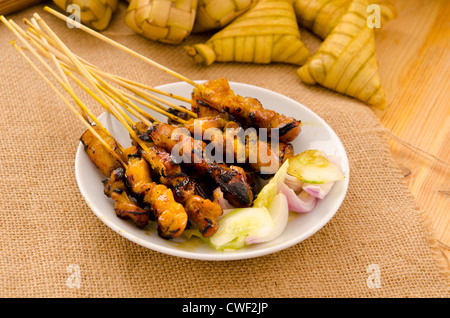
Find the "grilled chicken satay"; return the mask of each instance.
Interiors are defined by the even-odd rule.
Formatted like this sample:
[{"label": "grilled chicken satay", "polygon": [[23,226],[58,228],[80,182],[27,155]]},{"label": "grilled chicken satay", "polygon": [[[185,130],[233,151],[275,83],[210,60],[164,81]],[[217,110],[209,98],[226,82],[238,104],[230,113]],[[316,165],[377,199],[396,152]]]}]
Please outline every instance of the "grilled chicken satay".
[{"label": "grilled chicken satay", "polygon": [[[125,177],[130,185],[133,195],[139,195],[150,211],[145,210],[147,217],[147,223],[143,220],[143,211],[139,210],[134,210],[138,205],[133,206],[133,202],[117,195],[121,188],[122,184],[118,182],[117,174],[105,182],[105,194],[110,195],[114,199],[120,200],[117,205],[116,213],[120,218],[131,219],[140,227],[145,226],[148,222],[151,217],[150,210],[158,223],[158,231],[159,235],[165,238],[171,238],[180,236],[186,226],[187,220],[187,215],[182,206],[174,200],[172,191],[163,185],[158,185],[151,180],[149,172],[144,165],[134,160],[129,160],[132,153],[128,148],[126,153],[121,153],[118,149],[116,141],[97,126],[92,126],[102,139],[110,145],[111,149],[115,149],[126,164]],[[83,135],[81,139],[90,158],[102,172],[110,172],[109,177],[121,165],[88,129]],[[129,214],[123,211],[128,208]],[[119,189],[114,192],[115,188]]]},{"label": "grilled chicken satay", "polygon": [[[179,155],[189,160],[194,169],[201,174],[208,174],[221,188],[225,195],[226,199],[230,201],[233,205],[240,207],[250,206],[253,200],[253,194],[251,189],[246,180],[246,174],[242,168],[235,166],[228,166],[225,164],[219,164],[212,162],[207,162],[201,154],[206,144],[201,141],[194,140],[191,136],[182,134],[178,135],[178,140],[171,138],[174,134],[174,131],[177,127],[162,123],[157,123],[149,127],[147,132],[154,144],[161,147],[170,152],[175,148],[176,152],[179,148]],[[189,149],[189,153],[185,153],[184,149]]]},{"label": "grilled chicken satay", "polygon": [[[90,130],[86,130],[83,134],[80,139],[84,146],[84,149],[88,156],[91,160],[102,173],[105,176],[109,177],[114,170],[118,168],[122,167],[121,163],[106,149],[100,141]],[[109,146],[109,147],[121,157],[122,155],[116,142],[111,136],[107,134],[97,126],[92,126],[99,135]]]},{"label": "grilled chicken satay", "polygon": [[141,228],[145,227],[148,223],[150,219],[150,215],[149,210],[142,208],[137,204],[135,202],[131,201],[127,194],[127,188],[124,180],[125,176],[125,170],[122,168],[117,168],[112,172],[110,177],[103,180],[104,186],[104,193],[109,197],[115,201],[114,208],[116,214],[119,218],[126,219],[131,219],[135,223],[137,227]]},{"label": "grilled chicken satay", "polygon": [[[114,211],[119,218],[126,219],[130,219],[140,228],[145,227],[149,221],[149,211],[141,207],[130,199],[127,193],[127,188],[124,181],[125,175],[125,171],[120,163],[110,153],[93,134],[89,129],[79,138],[84,145],[86,152],[91,160],[95,165],[107,178],[103,180],[104,186],[104,193],[114,201]],[[114,139],[105,133],[97,126],[93,126],[94,130],[108,143],[108,145],[120,155],[121,154]]]},{"label": "grilled chicken satay", "polygon": [[[293,118],[282,115],[274,111],[263,108],[261,104],[257,99],[249,97],[244,97],[234,94],[229,85],[227,79],[219,79],[205,82],[199,87],[194,88],[192,95],[191,108],[194,112],[199,112],[198,104],[206,105],[220,113],[225,112],[231,115],[245,127],[267,128],[270,136],[270,129],[278,129],[279,138],[280,142],[289,142],[295,139],[301,131],[301,122]],[[204,106],[201,110],[205,111],[209,108]]]},{"label": "grilled chicken satay", "polygon": [[201,99],[195,98],[194,94],[193,96],[192,94],[191,106],[191,110],[195,113],[197,114],[198,118],[209,117],[216,117],[220,115],[225,113],[215,109]]},{"label": "grilled chicken satay", "polygon": [[[252,171],[260,173],[263,178],[269,178],[276,172],[287,159],[293,155],[293,148],[291,144],[287,143],[279,142],[276,150],[272,148],[270,142],[260,140],[256,135],[251,137],[247,136],[244,138],[234,138],[238,135],[244,135],[245,131],[239,124],[233,121],[225,114],[221,114],[211,117],[192,118],[183,125],[196,139],[201,139],[197,136],[205,136],[209,128],[211,142],[216,145],[217,149],[222,149],[225,155],[231,154],[236,161],[248,163]],[[231,143],[232,148],[226,143]],[[219,134],[220,130],[223,133]]]},{"label": "grilled chicken satay", "polygon": [[172,238],[179,237],[186,227],[188,219],[187,213],[181,204],[175,201],[172,191],[167,186],[153,182],[151,175],[151,169],[147,161],[140,157],[138,150],[135,146],[126,149],[125,155],[128,157],[126,176],[128,182],[133,193],[138,196],[140,200],[149,206],[153,214],[154,219],[158,220],[158,232],[161,237],[168,238]]},{"label": "grilled chicken satay", "polygon": [[176,164],[170,154],[160,147],[154,146],[148,139],[147,130],[147,126],[142,123],[137,123],[133,128],[139,138],[143,138],[148,148],[149,152],[139,149],[141,155],[150,165],[155,172],[160,175],[160,182],[173,189],[174,196],[176,201],[183,204],[189,219],[193,224],[197,226],[204,237],[208,237],[214,234],[218,228],[218,219],[223,213],[221,206],[217,201],[212,201],[195,194],[196,189],[195,184],[186,174],[181,171],[180,165]]},{"label": "grilled chicken satay", "polygon": [[264,179],[272,177],[286,160],[294,154],[292,145],[287,143],[279,143],[277,149],[273,149],[270,143],[259,139],[256,134],[248,136],[244,135],[244,130],[236,123],[231,121],[224,125],[224,134],[216,134],[212,136],[211,143],[215,145],[218,149],[222,149],[226,156],[233,155],[235,160],[242,163],[246,163],[250,167],[251,171],[256,172]]}]

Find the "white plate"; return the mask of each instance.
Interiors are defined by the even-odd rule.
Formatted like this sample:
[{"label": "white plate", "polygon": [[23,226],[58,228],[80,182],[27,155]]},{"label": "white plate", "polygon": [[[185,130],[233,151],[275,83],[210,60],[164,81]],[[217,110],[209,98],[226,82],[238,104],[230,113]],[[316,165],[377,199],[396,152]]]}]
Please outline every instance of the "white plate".
[{"label": "white plate", "polygon": [[[139,229],[130,221],[126,221],[116,217],[113,207],[113,201],[104,195],[101,180],[104,178],[87,156],[81,142],[76,153],[75,168],[76,178],[81,192],[90,208],[107,226],[126,238],[138,244],[159,252],[185,258],[205,260],[231,260],[251,258],[269,254],[288,248],[306,239],[318,231],[332,218],[339,208],[346,194],[349,182],[349,168],[348,159],[344,148],[338,137],[328,124],[313,112],[303,105],[287,97],[263,88],[245,84],[230,82],[230,86],[236,94],[257,98],[265,108],[274,110],[282,114],[301,120],[303,124],[301,133],[292,143],[296,154],[308,149],[318,149],[323,151],[328,155],[335,155],[342,158],[342,167],[346,178],[336,183],[327,197],[319,202],[313,211],[301,214],[293,213],[285,230],[278,238],[270,242],[252,245],[236,251],[217,251],[206,244],[195,238],[188,241],[180,238],[173,240],[166,240],[159,237],[156,231],[156,225],[152,224],[144,229]],[[99,119],[124,148],[130,145],[129,135],[120,123],[108,113],[103,113]],[[181,96],[190,97],[193,87],[183,82],[164,85],[158,88]],[[162,116],[154,116],[161,121],[167,120]],[[179,101],[171,100],[179,105]]]}]

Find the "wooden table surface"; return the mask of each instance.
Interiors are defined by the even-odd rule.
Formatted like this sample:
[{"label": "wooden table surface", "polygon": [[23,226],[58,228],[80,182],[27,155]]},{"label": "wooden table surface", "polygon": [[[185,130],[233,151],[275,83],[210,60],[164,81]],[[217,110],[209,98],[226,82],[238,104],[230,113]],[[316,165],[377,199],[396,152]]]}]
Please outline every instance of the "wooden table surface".
[{"label": "wooden table surface", "polygon": [[[388,100],[389,108],[382,112],[377,113],[383,125],[398,137],[410,144],[421,149],[446,162],[450,161],[450,0],[396,0],[395,4],[398,11],[398,17],[388,23],[376,36],[377,56],[380,66],[380,75]],[[388,138],[394,159],[403,167],[406,184],[415,197],[419,208],[425,211],[425,218],[430,222],[443,253],[447,258],[447,265],[450,270],[450,167],[435,160],[426,159],[394,138]]]}]

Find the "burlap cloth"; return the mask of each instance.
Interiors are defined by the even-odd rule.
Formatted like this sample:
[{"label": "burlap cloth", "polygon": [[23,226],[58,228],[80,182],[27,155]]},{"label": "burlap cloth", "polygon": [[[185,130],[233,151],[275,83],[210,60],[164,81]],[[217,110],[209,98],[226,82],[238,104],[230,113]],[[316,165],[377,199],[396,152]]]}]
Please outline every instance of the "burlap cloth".
[{"label": "burlap cloth", "polygon": [[[254,65],[216,64],[208,68],[192,65],[182,48],[155,43],[133,34],[123,25],[123,14],[118,14],[105,34],[116,40],[193,79],[213,79],[222,77],[267,88],[292,98],[308,106],[331,125],[341,139],[349,156],[351,176],[348,195],[334,218],[320,231],[305,241],[278,253],[254,259],[220,262],[197,261],[169,256],[144,248],[118,235],[101,222],[88,207],[79,192],[74,175],[75,153],[83,127],[50,89],[8,43],[14,36],[0,24],[0,67],[2,71],[0,97],[0,297],[446,297],[450,295],[447,282],[448,274],[434,238],[423,221],[423,216],[401,179],[399,169],[392,159],[379,121],[370,109],[360,103],[318,87],[307,87],[301,84],[295,73],[296,67],[287,65],[258,66]],[[33,12],[38,12],[74,51],[102,68],[153,85],[173,82],[177,80],[110,46],[78,30],[69,30],[64,23],[42,11],[41,6],[36,6],[11,16],[20,26],[22,17],[30,18]],[[70,288],[67,283],[71,273],[71,263],[80,267],[80,288]],[[379,268],[379,285],[368,284],[373,264]],[[313,50],[318,47],[319,41],[303,32],[306,43]],[[205,38],[196,36],[189,39],[188,44]]]}]

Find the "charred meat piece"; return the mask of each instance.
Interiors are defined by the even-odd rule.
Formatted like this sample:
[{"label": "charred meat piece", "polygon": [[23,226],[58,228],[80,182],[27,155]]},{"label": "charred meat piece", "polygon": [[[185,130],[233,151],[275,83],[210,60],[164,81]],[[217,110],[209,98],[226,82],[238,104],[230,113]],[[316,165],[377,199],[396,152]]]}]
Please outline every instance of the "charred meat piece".
[{"label": "charred meat piece", "polygon": [[[196,190],[196,184],[189,176],[181,171],[181,166],[175,163],[170,154],[160,147],[155,146],[152,142],[145,142],[149,152],[140,149],[140,153],[145,160],[149,163],[153,170],[156,170],[160,176],[160,182],[173,190],[173,194],[176,201],[183,204],[190,222],[198,227],[200,231],[205,237],[210,236],[216,232],[218,228],[218,218],[222,213],[222,209],[218,203],[202,197],[195,194]],[[143,129],[142,124],[137,123],[134,129],[138,132]],[[142,135],[141,131],[138,135]]]},{"label": "charred meat piece", "polygon": [[224,127],[224,134],[217,134],[213,136],[211,142],[217,149],[221,149],[227,158],[233,157],[237,163],[244,163],[248,165],[251,171],[257,172],[266,179],[272,176],[281,166],[287,159],[293,155],[293,147],[289,144],[280,142],[277,147],[269,142],[259,139],[256,133],[247,133],[235,122],[229,121]]},{"label": "charred meat piece", "polygon": [[218,219],[223,213],[222,209],[216,201],[212,201],[208,199],[204,199],[199,196],[192,196],[186,201],[185,206],[186,210],[190,211],[189,216],[189,220],[198,227],[200,231],[204,237],[209,237],[218,231]]},{"label": "charred meat piece", "polygon": [[137,227],[141,228],[145,227],[148,223],[150,219],[149,211],[142,208],[136,203],[131,200],[128,196],[126,192],[127,188],[124,181],[125,176],[125,172],[123,168],[117,168],[112,172],[110,177],[103,180],[104,184],[104,193],[109,197],[115,201],[114,205],[114,209],[116,214],[119,218],[126,219],[131,219],[135,223]]},{"label": "charred meat piece", "polygon": [[277,129],[280,142],[289,142],[295,139],[299,134],[301,130],[301,121],[293,118],[282,115],[274,111],[263,108],[261,104],[257,99],[249,97],[243,97],[239,95],[235,95],[226,79],[219,79],[205,82],[199,87],[194,88],[192,95],[192,99],[197,104],[202,103],[214,109],[219,113],[225,112],[231,115],[245,127],[267,128],[269,137],[271,133],[270,129]]},{"label": "charred meat piece", "polygon": [[134,146],[134,151],[130,151],[128,155],[127,169],[126,174],[127,180],[133,193],[144,203],[148,205],[158,223],[158,232],[161,237],[168,238],[172,238],[179,237],[186,227],[188,219],[187,213],[181,204],[175,201],[172,190],[161,184],[157,184],[151,180],[151,172],[149,164],[142,158],[138,156],[138,149]]},{"label": "charred meat piece", "polygon": [[[110,153],[103,145],[93,133],[88,129],[83,134],[80,139],[84,146],[85,151],[91,160],[100,171],[106,176],[111,176],[112,171],[122,166]],[[116,142],[111,136],[107,134],[101,129],[97,126],[92,126],[97,133],[107,142],[111,149],[117,152],[118,155],[121,156],[120,150],[119,150]]]},{"label": "charred meat piece", "polygon": [[250,187],[247,183],[245,173],[237,168],[230,167],[225,164],[220,164],[213,162],[207,162],[203,157],[203,152],[205,145],[202,141],[194,140],[191,136],[181,133],[174,139],[174,131],[177,127],[162,123],[151,125],[148,130],[148,134],[155,144],[163,148],[167,151],[172,153],[174,152],[182,158],[184,158],[183,162],[193,166],[198,173],[203,174],[207,174],[212,177],[217,184],[220,185],[228,200],[233,202],[237,206],[243,207],[250,206],[253,198],[253,195]]},{"label": "charred meat piece", "polygon": [[192,93],[191,106],[191,110],[195,113],[197,114],[198,118],[209,117],[216,117],[222,113],[212,107],[206,102],[199,98],[197,98]]},{"label": "charred meat piece", "polygon": [[[192,117],[187,113],[173,108],[169,108],[168,107],[167,112],[180,118],[187,121],[191,119]],[[178,124],[178,122],[171,120],[173,119],[168,118],[168,124]],[[187,108],[183,106],[181,106],[179,107],[185,108]]]}]

